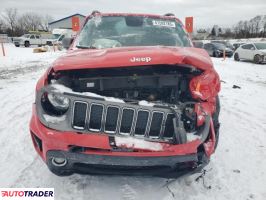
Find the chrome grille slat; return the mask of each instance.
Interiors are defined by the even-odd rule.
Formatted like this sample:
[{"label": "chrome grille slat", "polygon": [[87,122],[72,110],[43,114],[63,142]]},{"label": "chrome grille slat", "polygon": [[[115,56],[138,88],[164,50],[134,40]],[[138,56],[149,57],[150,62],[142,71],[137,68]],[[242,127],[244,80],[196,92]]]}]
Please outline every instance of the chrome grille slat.
[{"label": "chrome grille slat", "polygon": [[[136,121],[134,129],[134,135],[141,136],[143,136],[143,138],[146,134],[149,121],[150,112],[147,110],[145,110],[139,109],[136,116]],[[139,125],[144,125],[145,127],[144,126],[144,130],[143,134],[141,133],[140,135],[140,132],[141,130],[138,131],[135,129],[140,127],[136,127]],[[145,124],[141,124],[142,122],[140,117],[142,116],[139,116],[144,114],[144,113],[148,114],[147,118],[146,116],[144,116],[144,120],[146,118],[148,119],[144,121],[144,123]]]},{"label": "chrome grille slat", "polygon": [[[73,105],[72,121],[72,124],[73,128],[80,130],[85,130],[86,126],[87,117],[88,103],[86,102],[79,101],[75,101]],[[84,113],[83,113],[85,117],[81,117],[84,118],[84,124],[83,126],[76,121],[74,120],[78,120],[76,116],[75,118],[76,113],[75,115],[75,110],[78,109],[79,109],[77,105],[79,104],[79,105],[83,104],[83,106],[85,105],[86,107]],[[80,111],[76,111],[79,113],[80,115]]]},{"label": "chrome grille slat", "polygon": [[[135,119],[134,120],[135,116],[135,109],[126,107],[122,109],[121,118],[119,130],[119,133],[122,135],[129,135],[131,134],[134,127]],[[127,124],[125,123],[127,122],[122,120],[127,120],[129,119],[124,119],[124,112],[125,114],[126,115],[125,111],[126,112],[127,111],[133,111],[132,121],[131,119],[130,121],[132,122],[128,124],[131,124],[130,129],[129,131],[125,132],[121,131],[122,125]]]},{"label": "chrome grille slat", "polygon": [[[159,138],[161,134],[163,122],[164,117],[164,113],[163,112],[155,111],[152,113],[151,123],[150,124],[150,129],[148,133],[149,137],[152,138]],[[156,120],[158,120],[158,118],[157,116],[157,119],[155,119],[154,118],[156,114],[158,114],[156,115],[160,114],[161,119],[158,123],[158,121],[157,122],[154,127],[160,122],[160,126],[159,124],[157,131],[159,131],[159,133],[154,135],[151,135],[151,128],[153,124],[152,125],[153,119]],[[154,129],[153,131],[155,131]]]},{"label": "chrome grille slat", "polygon": [[[102,129],[103,131],[102,127],[104,116],[104,105],[95,103],[92,103],[90,106],[89,117],[87,121],[88,125],[86,126],[88,126],[88,130],[95,132],[100,132]],[[101,107],[102,107],[100,122],[100,124],[99,128],[93,127],[90,126],[95,126],[95,124],[93,124],[91,115],[93,111],[93,107],[96,107],[94,106]]]},{"label": "chrome grille slat", "polygon": [[[121,114],[120,111],[119,107],[115,106],[108,105],[106,108],[106,111],[104,125],[104,132],[112,134],[115,134],[117,131],[119,122],[120,114]],[[106,128],[107,124],[107,120],[108,114],[112,111],[107,111],[112,108],[113,108],[114,108],[118,110],[117,117],[115,124],[115,128],[114,132],[113,130],[109,130],[111,129],[110,127]]]},{"label": "chrome grille slat", "polygon": [[[74,101],[73,105],[72,118],[72,127],[85,133],[89,131],[96,132],[103,132],[107,134],[112,134],[131,135],[135,137],[159,140],[167,140],[172,139],[174,135],[171,127],[164,127],[172,123],[167,117],[174,115],[169,109],[165,108],[157,108],[151,107],[147,109],[143,109],[139,106],[126,104],[122,104],[109,102],[99,103],[95,102],[79,101]],[[85,110],[81,111],[86,113],[85,125],[82,127],[75,126],[74,122],[75,112],[76,107],[78,104],[76,103],[80,103],[87,106]],[[90,126],[92,115],[96,114],[92,111],[94,106],[102,106],[101,119],[101,125],[96,128]],[[156,119],[160,124],[156,129],[155,133],[151,135],[151,126],[153,122],[153,116],[158,115],[160,119]],[[131,113],[128,117],[132,118],[130,119],[123,120],[123,115],[124,111],[128,111],[133,112],[133,118]],[[111,120],[110,115],[108,120],[107,118],[108,113],[112,108],[115,119]],[[93,116],[96,120],[99,120],[99,116]],[[109,127],[107,127],[107,119],[109,124]],[[124,128],[122,123],[125,123]],[[148,114],[148,119],[146,118]],[[131,124],[131,127],[128,125]],[[118,109],[118,113],[116,113]]]}]

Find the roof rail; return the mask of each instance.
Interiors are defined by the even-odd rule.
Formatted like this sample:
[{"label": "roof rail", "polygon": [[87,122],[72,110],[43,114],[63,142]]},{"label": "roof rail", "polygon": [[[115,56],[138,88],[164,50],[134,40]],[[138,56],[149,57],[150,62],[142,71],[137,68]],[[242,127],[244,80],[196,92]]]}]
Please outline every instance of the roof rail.
[{"label": "roof rail", "polygon": [[164,16],[175,16],[175,14],[171,13],[168,13],[164,14]]},{"label": "roof rail", "polygon": [[101,14],[101,12],[97,10],[93,10],[91,14],[92,15]]}]

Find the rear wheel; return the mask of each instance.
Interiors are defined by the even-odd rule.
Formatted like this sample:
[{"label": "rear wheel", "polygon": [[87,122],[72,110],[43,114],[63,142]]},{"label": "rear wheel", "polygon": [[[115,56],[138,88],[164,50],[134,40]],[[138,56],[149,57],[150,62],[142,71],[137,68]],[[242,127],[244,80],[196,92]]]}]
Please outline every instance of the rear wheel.
[{"label": "rear wheel", "polygon": [[255,55],[254,58],[254,63],[256,64],[260,64],[262,61],[262,59],[260,55]]},{"label": "rear wheel", "polygon": [[240,61],[239,55],[240,54],[236,53],[234,55],[234,60],[236,61]]},{"label": "rear wheel", "polygon": [[29,47],[30,46],[30,42],[29,41],[25,41],[24,45],[25,47]]},{"label": "rear wheel", "polygon": [[15,44],[16,47],[20,47],[20,45],[19,44]]}]

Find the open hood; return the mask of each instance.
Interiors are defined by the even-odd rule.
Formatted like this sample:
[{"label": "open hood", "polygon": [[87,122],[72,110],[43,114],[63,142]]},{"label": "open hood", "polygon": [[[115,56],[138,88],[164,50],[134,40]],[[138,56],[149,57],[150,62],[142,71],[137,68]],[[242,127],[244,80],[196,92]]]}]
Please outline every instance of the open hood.
[{"label": "open hood", "polygon": [[81,49],[69,50],[67,54],[61,57],[55,61],[53,65],[54,71],[70,70],[74,69],[105,68],[109,68],[131,66],[138,66],[167,64],[171,65],[178,64],[190,65],[202,70],[206,70],[212,68],[213,66],[212,62],[205,50],[191,47],[165,47],[159,46],[157,47],[130,47],[124,48],[102,49]]}]

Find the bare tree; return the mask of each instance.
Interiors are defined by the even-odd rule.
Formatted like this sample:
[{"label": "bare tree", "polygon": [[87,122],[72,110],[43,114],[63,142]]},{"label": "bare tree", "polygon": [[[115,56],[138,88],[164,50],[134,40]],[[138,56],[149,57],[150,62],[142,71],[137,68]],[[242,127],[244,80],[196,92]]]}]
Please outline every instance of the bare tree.
[{"label": "bare tree", "polygon": [[266,37],[266,20],[263,25],[263,37]]},{"label": "bare tree", "polygon": [[48,31],[49,29],[49,23],[53,21],[53,17],[47,14],[48,15],[46,15],[42,17],[42,21],[41,26],[42,30]]},{"label": "bare tree", "polygon": [[20,28],[28,31],[34,31],[38,30],[41,26],[42,22],[42,18],[41,16],[37,14],[32,12],[27,12],[29,13],[24,13],[18,20],[18,24]]},{"label": "bare tree", "polygon": [[15,8],[8,8],[6,9],[5,10],[3,15],[2,15],[7,24],[11,30],[12,37],[13,35],[14,37],[14,32],[16,27],[17,19],[18,18],[17,9]]},{"label": "bare tree", "polygon": [[0,18],[0,33],[4,33],[6,28],[6,25],[3,19]]}]

